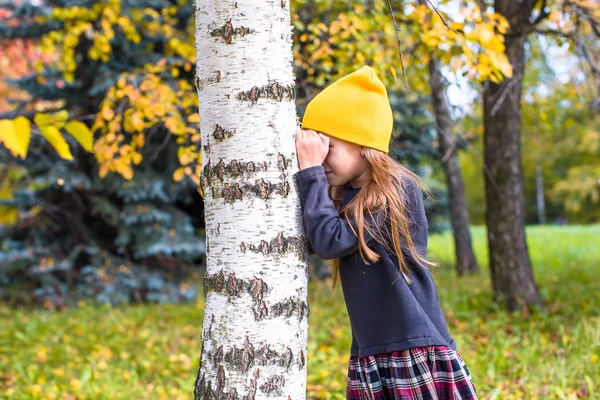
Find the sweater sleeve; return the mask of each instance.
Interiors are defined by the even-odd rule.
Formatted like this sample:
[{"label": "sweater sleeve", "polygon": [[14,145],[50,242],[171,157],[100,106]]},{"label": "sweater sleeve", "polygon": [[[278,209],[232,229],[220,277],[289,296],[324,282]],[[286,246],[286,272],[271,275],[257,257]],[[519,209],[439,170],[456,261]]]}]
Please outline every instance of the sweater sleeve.
[{"label": "sweater sleeve", "polygon": [[423,195],[417,184],[411,179],[407,179],[405,185],[405,189],[407,197],[407,203],[406,207],[410,218],[410,226],[411,238],[418,251],[425,256],[426,254],[428,243],[428,224],[424,208]]},{"label": "sweater sleeve", "polygon": [[[350,254],[358,250],[359,243],[349,224],[337,211],[332,201],[328,196],[328,184],[323,166],[314,166],[298,171],[295,175],[297,180],[305,230],[312,248],[317,255],[324,259],[331,259]],[[370,241],[370,236],[365,232],[365,241]]]}]

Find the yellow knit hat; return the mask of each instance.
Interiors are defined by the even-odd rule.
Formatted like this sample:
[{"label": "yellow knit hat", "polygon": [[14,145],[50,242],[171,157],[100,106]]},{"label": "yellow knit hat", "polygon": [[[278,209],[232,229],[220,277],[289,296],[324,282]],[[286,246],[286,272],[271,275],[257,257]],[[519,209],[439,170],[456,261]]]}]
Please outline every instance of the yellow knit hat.
[{"label": "yellow knit hat", "polygon": [[309,102],[304,115],[301,128],[315,130],[339,139],[379,150],[387,154],[393,126],[393,116],[386,89],[372,68],[368,66],[364,66],[358,70],[341,78],[327,87]]}]

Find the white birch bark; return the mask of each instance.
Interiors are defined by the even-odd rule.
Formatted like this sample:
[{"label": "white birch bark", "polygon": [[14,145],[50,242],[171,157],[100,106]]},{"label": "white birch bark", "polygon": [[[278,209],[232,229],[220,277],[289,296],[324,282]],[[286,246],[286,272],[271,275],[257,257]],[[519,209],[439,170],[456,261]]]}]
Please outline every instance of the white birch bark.
[{"label": "white birch bark", "polygon": [[205,310],[201,360],[194,391],[196,399],[304,399],[306,391],[307,299],[307,255],[294,176],[297,167],[294,138],[296,123],[295,94],[289,0],[196,0],[197,83],[200,108],[203,157],[202,189],[204,193],[207,245],[207,267],[205,281]]}]

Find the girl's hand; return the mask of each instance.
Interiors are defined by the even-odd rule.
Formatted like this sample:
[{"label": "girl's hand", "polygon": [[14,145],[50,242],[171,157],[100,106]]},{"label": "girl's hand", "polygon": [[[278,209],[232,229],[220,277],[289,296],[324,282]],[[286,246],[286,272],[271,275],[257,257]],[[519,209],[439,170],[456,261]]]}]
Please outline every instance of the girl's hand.
[{"label": "girl's hand", "polygon": [[296,132],[296,151],[300,170],[315,166],[322,165],[329,151],[329,138],[326,136],[313,130],[301,130],[299,127]]}]

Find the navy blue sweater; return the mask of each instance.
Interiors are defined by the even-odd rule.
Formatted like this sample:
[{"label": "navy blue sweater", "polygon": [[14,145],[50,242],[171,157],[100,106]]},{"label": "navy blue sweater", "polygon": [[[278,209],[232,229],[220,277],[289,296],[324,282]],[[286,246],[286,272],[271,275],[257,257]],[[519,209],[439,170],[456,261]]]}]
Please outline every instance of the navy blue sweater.
[{"label": "navy blue sweater", "polygon": [[[382,257],[377,263],[365,264],[358,251],[359,244],[348,223],[338,212],[328,194],[328,185],[323,166],[313,166],[296,173],[305,230],[312,248],[317,255],[324,259],[340,258],[340,277],[345,300],[352,329],[351,355],[361,357],[424,346],[443,345],[455,349],[456,345],[449,333],[433,279],[427,266],[420,265],[410,254],[408,250],[403,251],[410,273],[412,283],[408,284],[402,277],[398,277],[399,266],[397,258],[365,233],[368,245]],[[428,234],[428,228],[421,191],[412,180],[407,179],[405,189],[409,198],[406,205],[411,221],[411,237],[419,252],[426,254]],[[360,190],[349,185],[345,190],[342,207],[346,205]],[[406,249],[405,243],[401,238],[402,248]]]}]

